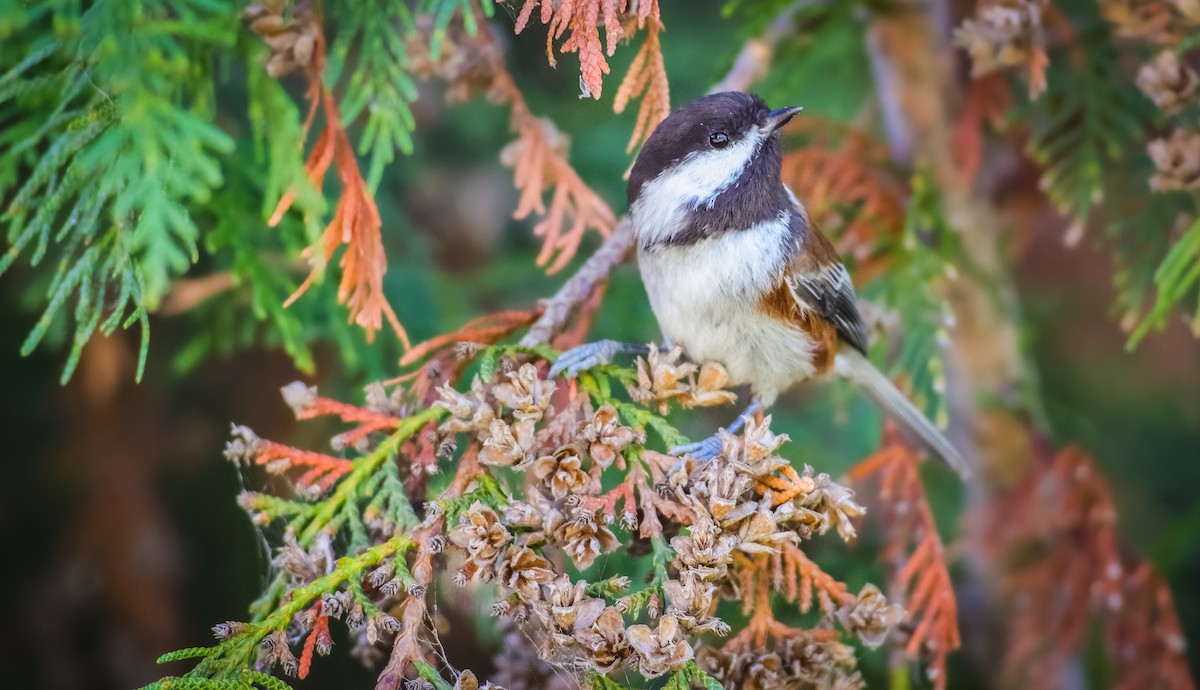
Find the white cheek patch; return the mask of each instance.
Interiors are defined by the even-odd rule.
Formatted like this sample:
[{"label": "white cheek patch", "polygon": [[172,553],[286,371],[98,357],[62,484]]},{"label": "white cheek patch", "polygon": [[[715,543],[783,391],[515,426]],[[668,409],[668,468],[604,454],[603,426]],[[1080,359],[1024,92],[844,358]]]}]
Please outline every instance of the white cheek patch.
[{"label": "white cheek patch", "polygon": [[735,182],[755,155],[761,143],[761,130],[755,126],[736,142],[723,149],[709,149],[691,154],[669,172],[661,176],[655,182],[662,181],[665,188],[676,190],[683,196],[696,200],[710,199]]},{"label": "white cheek patch", "polygon": [[736,142],[724,149],[711,149],[691,154],[645,185],[641,192],[632,212],[639,235],[646,241],[654,242],[669,238],[683,218],[683,209],[701,204],[712,204],[718,194],[737,181],[761,145],[764,135],[762,128],[754,127]]}]

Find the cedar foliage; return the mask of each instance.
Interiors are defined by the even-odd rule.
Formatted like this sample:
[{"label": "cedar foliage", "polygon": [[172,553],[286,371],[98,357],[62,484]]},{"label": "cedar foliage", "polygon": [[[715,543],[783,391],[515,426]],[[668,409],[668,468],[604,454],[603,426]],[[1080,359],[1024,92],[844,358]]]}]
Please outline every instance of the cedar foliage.
[{"label": "cedar foliage", "polygon": [[[71,342],[61,380],[69,380],[90,337],[139,325],[144,370],[151,313],[191,313],[203,328],[177,359],[183,364],[254,342],[282,347],[306,373],[314,370],[313,343],[332,339],[350,365],[387,321],[403,370],[349,405],[299,382],[282,390],[298,419],[334,416],[347,426],[324,452],[266,439],[235,425],[226,457],[279,477],[271,490],[248,490],[237,498],[257,526],[279,528],[271,580],[244,620],[215,625],[216,645],[171,651],[159,659],[195,665],[148,688],[285,688],[333,650],[335,621],[344,623],[360,656],[379,670],[377,688],[479,688],[474,672],[449,666],[431,610],[439,583],[469,587],[510,632],[497,662],[498,682],[527,687],[535,672],[609,690],[631,687],[701,688],[859,688],[873,661],[863,647],[888,646],[891,678],[952,688],[957,649],[974,631],[961,619],[952,560],[916,454],[893,432],[851,472],[888,521],[879,551],[890,585],[851,587],[819,536],[857,537],[864,507],[821,467],[827,458],[788,447],[767,418],[752,421],[711,464],[664,454],[685,438],[670,410],[727,404],[736,398],[719,363],[686,363],[677,350],[597,368],[570,382],[546,380],[550,361],[584,340],[605,296],[609,273],[628,247],[628,229],[603,194],[571,165],[569,133],[536,110],[508,66],[507,44],[544,29],[546,62],[577,53],[580,97],[600,101],[622,43],[640,41],[612,99],[615,114],[641,99],[628,139],[631,153],[671,109],[665,13],[658,0],[368,0],[237,3],[60,0],[5,7],[0,27],[0,192],[7,243],[0,272],[19,271],[43,310],[21,353],[55,333]],[[1023,157],[1071,241],[1091,234],[1114,258],[1120,320],[1133,346],[1180,314],[1200,334],[1200,88],[1196,71],[1200,7],[1193,1],[987,0],[952,4],[964,57],[954,156],[966,180],[984,188],[993,151]],[[788,133],[784,176],[851,265],[875,336],[872,353],[940,423],[951,415],[941,357],[956,318],[939,294],[973,268],[929,170],[897,158],[863,55],[863,24],[895,8],[772,0],[725,7],[747,41],[730,74],[746,59],[764,92],[778,95],[850,65],[821,116],[798,118]],[[1100,645],[1119,658],[1111,687],[1192,687],[1170,591],[1151,565],[1119,544],[1110,489],[1084,451],[1072,448],[1031,459],[1016,487],[994,487],[993,503],[979,507],[994,564],[1036,542],[1041,557],[995,574],[1000,602],[1016,587],[1034,588],[1036,605],[1014,606],[997,665],[973,670],[1050,688],[1072,660],[1089,652],[1088,625],[1105,626]],[[414,346],[385,289],[389,233],[376,197],[388,168],[422,145],[414,105],[432,78],[454,106],[480,94],[506,111],[513,139],[495,154],[513,172],[516,220],[530,219],[545,272],[579,269],[549,303],[480,317]],[[600,577],[592,565],[611,554],[642,577]],[[575,260],[593,233],[607,242],[587,263]],[[244,84],[244,104],[220,102],[230,83]],[[1016,506],[1025,520],[1002,520]]]}]

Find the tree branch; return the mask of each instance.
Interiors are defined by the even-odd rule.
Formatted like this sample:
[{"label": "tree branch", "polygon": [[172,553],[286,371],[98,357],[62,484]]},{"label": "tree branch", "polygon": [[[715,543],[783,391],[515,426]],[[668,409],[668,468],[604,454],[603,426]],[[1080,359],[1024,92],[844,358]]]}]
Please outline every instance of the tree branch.
[{"label": "tree branch", "polygon": [[574,312],[627,256],[634,243],[634,234],[629,217],[624,215],[614,231],[602,245],[558,291],[552,298],[543,301],[542,314],[520,341],[521,346],[533,346],[549,342],[554,335],[562,330]]},{"label": "tree branch", "polygon": [[[946,221],[958,233],[969,270],[960,271],[943,289],[955,319],[943,349],[946,366],[946,395],[951,418],[950,437],[978,466],[972,484],[973,503],[1014,484],[1034,459],[1034,442],[1028,416],[1019,395],[1027,375],[1017,333],[1018,310],[1015,286],[1002,252],[1001,235],[1005,219],[985,191],[975,188],[952,154],[952,115],[957,95],[953,50],[949,48],[946,0],[899,0],[892,11],[876,16],[865,38],[889,142],[896,160],[928,173],[939,192]],[[966,553],[972,577],[964,587],[987,594],[962,598],[959,612],[985,631],[996,626],[996,573],[982,547]],[[993,639],[966,645],[975,662],[986,662],[998,654]]]}]

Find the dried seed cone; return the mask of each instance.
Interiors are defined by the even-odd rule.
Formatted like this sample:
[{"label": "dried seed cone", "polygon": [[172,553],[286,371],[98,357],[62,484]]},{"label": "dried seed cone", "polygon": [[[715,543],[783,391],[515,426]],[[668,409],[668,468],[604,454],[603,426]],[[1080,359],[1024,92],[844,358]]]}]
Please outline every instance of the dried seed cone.
[{"label": "dried seed cone", "polygon": [[744,690],[785,690],[797,686],[783,674],[782,661],[778,654],[761,650],[746,652],[719,650],[703,646],[697,653],[697,663],[708,673],[722,683],[723,687]]},{"label": "dried seed cone", "polygon": [[321,33],[321,29],[316,17],[309,7],[298,7],[289,20],[284,14],[285,3],[277,0],[269,0],[248,5],[241,15],[252,31],[262,37],[270,49],[271,55],[266,65],[266,70],[272,77],[277,78],[298,69],[311,67]]},{"label": "dried seed cone", "polygon": [[1026,64],[1034,50],[1039,48],[1043,40],[1042,31],[1042,19],[1045,0],[1000,0],[982,8],[975,19],[967,20],[955,32],[955,43],[968,51],[972,59],[973,75],[980,76],[994,71]]},{"label": "dried seed cone", "polygon": [[784,667],[789,676],[822,687],[829,687],[835,683],[855,679],[858,675],[846,676],[844,672],[854,667],[855,661],[853,648],[821,635],[816,631],[803,633],[786,641],[783,646],[782,654]]},{"label": "dried seed cone", "polygon": [[537,421],[541,419],[549,407],[551,398],[556,387],[554,381],[540,379],[537,369],[533,365],[525,363],[517,371],[506,374],[508,382],[496,385],[493,389],[493,395],[500,402],[512,409],[516,419]]},{"label": "dried seed cone", "polygon": [[638,655],[637,661],[640,672],[647,678],[653,678],[681,667],[693,658],[694,653],[674,615],[667,614],[660,618],[657,628],[653,629],[645,625],[630,626],[626,632],[629,642]]},{"label": "dried seed cone", "polygon": [[619,667],[631,654],[631,649],[627,638],[623,619],[619,610],[613,607],[607,607],[589,627],[578,631],[576,636],[581,645],[587,650],[591,664],[601,673],[606,673]]},{"label": "dried seed cone", "polygon": [[[619,459],[619,453],[633,441],[643,442],[645,438],[629,427],[621,425],[615,408],[609,404],[605,404],[597,410],[592,419],[581,426],[579,433],[581,440],[587,444],[589,455],[601,468],[606,469]],[[622,458],[618,465],[618,469],[624,469],[624,463]]]},{"label": "dried seed cone", "polygon": [[1150,188],[1155,191],[1195,190],[1200,189],[1200,133],[1177,128],[1168,138],[1152,140],[1148,145],[1148,152],[1157,169],[1157,173],[1150,178]]},{"label": "dried seed cone", "polygon": [[532,427],[526,424],[511,426],[502,419],[493,419],[490,423],[479,454],[479,461],[486,465],[504,467],[523,462],[528,452],[536,444]]},{"label": "dried seed cone", "polygon": [[872,648],[880,646],[886,639],[892,629],[904,619],[905,612],[900,606],[889,603],[880,590],[874,584],[866,584],[852,604],[838,611],[838,617],[843,626],[849,631],[857,635],[864,644]]},{"label": "dried seed cone", "polygon": [[730,378],[726,369],[718,363],[705,362],[701,367],[697,376],[691,386],[691,394],[682,400],[684,407],[704,407],[725,405],[734,403],[737,397],[735,393],[723,389],[730,384]]},{"label": "dried seed cone", "polygon": [[540,585],[547,584],[553,580],[554,574],[549,562],[527,547],[510,546],[503,559],[499,571],[499,578],[502,584],[515,591],[527,601],[537,600],[540,594]]},{"label": "dried seed cone", "polygon": [[450,532],[449,541],[466,552],[469,560],[481,569],[490,570],[501,552],[508,544],[510,535],[495,511],[475,501],[461,523]]},{"label": "dried seed cone", "polygon": [[604,600],[586,596],[587,581],[581,580],[573,583],[565,573],[544,587],[543,600],[534,604],[534,611],[545,621],[552,624],[558,632],[569,633],[591,626],[605,609]]},{"label": "dried seed cone", "polygon": [[608,528],[590,519],[578,518],[562,524],[554,535],[564,550],[581,570],[590,567],[599,555],[615,551],[619,543],[615,535]]},{"label": "dried seed cone", "polygon": [[[1114,26],[1119,37],[1134,40],[1146,40],[1165,45],[1172,44],[1178,40],[1174,33],[1177,21],[1172,6],[1162,0],[1098,0],[1098,4],[1105,19]],[[1189,4],[1189,0],[1176,3],[1176,9]]]},{"label": "dried seed cone", "polygon": [[637,374],[637,385],[629,388],[630,396],[637,402],[644,404],[656,403],[660,414],[665,414],[669,408],[668,401],[689,394],[690,388],[685,380],[697,370],[696,365],[680,361],[683,354],[682,348],[676,347],[668,353],[661,353],[656,345],[651,344],[649,353],[644,359],[640,357],[636,360]]},{"label": "dried seed cone", "polygon": [[592,479],[582,467],[583,458],[581,449],[572,443],[561,448],[553,455],[542,456],[532,463],[530,468],[534,477],[550,490],[555,499],[562,499],[571,494],[585,493]]},{"label": "dried seed cone", "polygon": [[1200,76],[1193,70],[1181,61],[1174,50],[1164,50],[1151,62],[1143,66],[1139,71],[1137,77],[1137,85],[1163,112],[1169,115],[1175,113],[1187,104],[1200,90]]}]

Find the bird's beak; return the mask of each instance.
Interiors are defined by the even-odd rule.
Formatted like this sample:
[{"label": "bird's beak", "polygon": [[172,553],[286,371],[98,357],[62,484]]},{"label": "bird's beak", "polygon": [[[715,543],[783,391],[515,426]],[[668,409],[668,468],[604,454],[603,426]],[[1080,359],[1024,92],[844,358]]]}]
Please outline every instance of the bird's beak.
[{"label": "bird's beak", "polygon": [[767,126],[770,132],[777,131],[793,118],[796,114],[804,109],[798,106],[793,106],[771,111],[767,117]]}]

